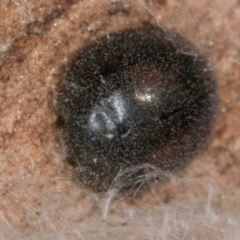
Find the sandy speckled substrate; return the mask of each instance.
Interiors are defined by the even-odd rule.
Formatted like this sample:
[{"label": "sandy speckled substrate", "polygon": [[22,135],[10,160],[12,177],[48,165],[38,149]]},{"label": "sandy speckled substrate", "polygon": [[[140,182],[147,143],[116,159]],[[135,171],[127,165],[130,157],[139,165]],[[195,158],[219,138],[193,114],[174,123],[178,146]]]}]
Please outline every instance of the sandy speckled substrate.
[{"label": "sandy speckled substrate", "polygon": [[[101,0],[43,1],[2,1],[0,12],[0,173],[0,192],[1,196],[0,209],[1,239],[31,238],[59,239],[63,236],[67,239],[148,239],[162,237],[182,239],[184,235],[187,239],[210,239],[214,232],[215,239],[221,239],[231,232],[229,239],[236,239],[238,226],[240,219],[236,216],[240,209],[237,203],[240,198],[238,189],[240,184],[240,101],[239,97],[240,87],[240,34],[239,30],[240,14],[240,4],[236,1],[158,1],[162,4],[158,6],[149,0],[144,6],[139,5],[138,1],[126,2],[124,4]],[[152,191],[133,203],[126,202],[121,199],[110,204],[110,211],[107,215],[107,196],[99,196],[81,187],[72,174],[65,162],[64,150],[60,146],[55,124],[56,119],[55,102],[57,91],[63,79],[63,73],[76,50],[82,48],[91,41],[110,32],[141,25],[147,21],[157,21],[160,26],[174,30],[193,41],[208,57],[218,80],[220,100],[219,111],[214,131],[206,149],[182,174],[183,178],[174,180],[162,188]],[[101,221],[107,217],[106,223]]]}]

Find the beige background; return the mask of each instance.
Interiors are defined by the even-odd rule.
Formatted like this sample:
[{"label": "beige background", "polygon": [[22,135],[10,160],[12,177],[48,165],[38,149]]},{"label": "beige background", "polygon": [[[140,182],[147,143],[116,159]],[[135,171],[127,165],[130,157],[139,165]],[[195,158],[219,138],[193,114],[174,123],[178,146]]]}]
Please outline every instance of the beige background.
[{"label": "beige background", "polygon": [[[240,234],[239,200],[240,170],[240,100],[239,96],[240,88],[240,1],[205,0],[195,1],[188,0],[148,1],[65,0],[14,1],[0,0],[0,165],[0,192],[1,196],[0,207],[0,239],[131,239],[225,239],[237,239]],[[177,177],[172,177],[170,182],[163,187],[155,188],[136,200],[119,197],[112,201],[111,194],[96,194],[84,188],[74,177],[65,161],[65,155],[60,143],[55,124],[56,118],[55,102],[57,91],[63,79],[64,72],[75,51],[82,48],[95,39],[110,32],[132,27],[141,26],[148,21],[158,23],[161,27],[178,32],[195,43],[208,58],[218,81],[220,101],[215,127],[206,149]]]}]

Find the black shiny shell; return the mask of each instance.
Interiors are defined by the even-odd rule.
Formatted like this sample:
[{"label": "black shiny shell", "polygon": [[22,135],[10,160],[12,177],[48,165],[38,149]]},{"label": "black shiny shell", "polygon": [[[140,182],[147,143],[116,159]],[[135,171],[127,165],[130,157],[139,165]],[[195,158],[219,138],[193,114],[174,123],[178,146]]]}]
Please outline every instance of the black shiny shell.
[{"label": "black shiny shell", "polygon": [[79,52],[70,65],[67,71],[64,84],[61,88],[58,95],[58,107],[61,132],[67,151],[69,163],[73,165],[77,176],[83,184],[96,190],[103,191],[107,190],[119,171],[123,172],[126,168],[147,163],[152,164],[164,171],[176,171],[182,169],[194,156],[205,143],[213,121],[216,104],[216,86],[214,77],[207,65],[207,61],[191,43],[177,34],[159,29],[149,28],[138,28],[110,34],[97,40]]}]

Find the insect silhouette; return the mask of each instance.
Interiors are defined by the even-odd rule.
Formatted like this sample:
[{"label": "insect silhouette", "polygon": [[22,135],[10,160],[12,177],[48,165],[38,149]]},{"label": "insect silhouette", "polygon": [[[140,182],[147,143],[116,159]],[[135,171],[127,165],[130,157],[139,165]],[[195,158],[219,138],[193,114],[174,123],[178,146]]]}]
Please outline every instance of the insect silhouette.
[{"label": "insect silhouette", "polygon": [[[153,27],[132,29],[109,34],[97,40],[78,52],[69,66],[66,73],[65,80],[58,93],[57,106],[59,114],[59,125],[62,137],[66,147],[68,161],[72,166],[77,176],[83,184],[97,191],[106,191],[109,187],[119,172],[124,172],[127,168],[144,164],[150,164],[168,172],[175,172],[185,167],[205,144],[213,124],[217,101],[216,84],[215,79],[206,59],[193,44],[178,34]],[[143,174],[142,170],[139,174]]]}]

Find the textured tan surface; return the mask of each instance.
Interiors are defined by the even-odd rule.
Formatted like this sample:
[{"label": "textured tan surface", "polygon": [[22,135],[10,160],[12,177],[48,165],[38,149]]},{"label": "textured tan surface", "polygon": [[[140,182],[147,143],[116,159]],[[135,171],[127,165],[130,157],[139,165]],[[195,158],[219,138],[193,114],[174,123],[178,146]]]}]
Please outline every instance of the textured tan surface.
[{"label": "textured tan surface", "polygon": [[[240,14],[240,4],[233,0],[227,2],[217,1],[160,1],[157,7],[153,1],[147,1],[143,7],[135,1],[133,5],[125,3],[109,4],[105,1],[84,0],[64,1],[6,1],[1,0],[0,5],[0,86],[0,191],[1,197],[0,208],[3,231],[0,236],[7,239],[11,231],[11,238],[35,236],[35,232],[54,232],[54,239],[58,239],[56,233],[65,229],[69,232],[74,232],[78,223],[83,227],[90,222],[94,228],[95,219],[103,219],[106,196],[97,195],[85,189],[75,180],[65,161],[64,151],[60,146],[55,124],[56,118],[55,103],[56,95],[68,62],[76,51],[95,39],[110,32],[141,25],[146,21],[158,21],[160,26],[177,31],[192,41],[206,54],[215,72],[219,87],[220,104],[216,124],[208,146],[196,160],[186,168],[181,175],[192,180],[177,180],[146,194],[135,202],[125,203],[114,202],[110,209],[116,209],[109,213],[110,229],[121,223],[124,214],[122,209],[148,206],[148,211],[154,211],[156,204],[163,202],[171,204],[172,200],[183,201],[205,198],[214,189],[214,201],[217,207],[223,199],[232,207],[239,198],[240,174],[240,123],[239,119],[240,109],[240,34],[239,30]],[[123,236],[130,236],[129,239],[141,239],[139,235],[134,235],[134,230],[130,230]],[[117,233],[113,230],[106,230],[109,239]],[[88,236],[94,240],[94,231],[89,231]],[[139,218],[144,218],[144,209]],[[109,225],[103,225],[108,229]]]}]

